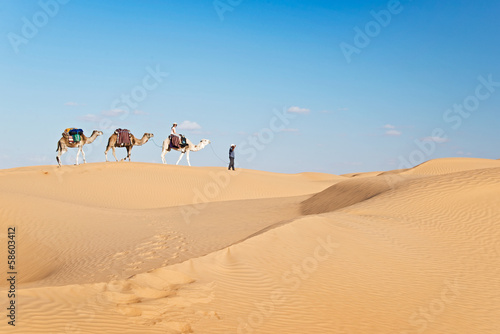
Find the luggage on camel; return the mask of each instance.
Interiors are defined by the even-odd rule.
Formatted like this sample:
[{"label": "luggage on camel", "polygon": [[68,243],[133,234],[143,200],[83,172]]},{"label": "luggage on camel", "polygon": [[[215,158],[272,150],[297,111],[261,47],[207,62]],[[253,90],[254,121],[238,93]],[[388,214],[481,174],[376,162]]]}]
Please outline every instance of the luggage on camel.
[{"label": "luggage on camel", "polygon": [[83,134],[83,130],[82,129],[78,129],[74,128],[70,130],[69,133],[69,134],[73,136],[74,135],[78,135],[76,134],[80,135]]},{"label": "luggage on camel", "polygon": [[119,147],[128,146],[131,144],[130,137],[131,137],[130,132],[128,129],[122,129],[118,128],[120,129],[116,129],[114,133],[117,134],[117,139],[116,146],[121,146]]},{"label": "luggage on camel", "polygon": [[68,128],[63,132],[63,136],[67,138],[68,138],[68,142],[71,144],[80,142],[82,139],[83,131],[82,129],[72,128]]}]

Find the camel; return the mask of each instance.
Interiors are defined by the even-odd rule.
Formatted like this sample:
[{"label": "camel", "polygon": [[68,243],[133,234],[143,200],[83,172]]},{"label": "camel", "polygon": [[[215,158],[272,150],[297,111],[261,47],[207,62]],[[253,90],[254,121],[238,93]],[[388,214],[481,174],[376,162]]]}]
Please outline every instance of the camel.
[{"label": "camel", "polygon": [[197,145],[195,145],[188,139],[186,139],[187,146],[183,148],[171,148],[170,145],[170,137],[168,137],[163,143],[161,157],[163,164],[166,164],[165,155],[168,151],[169,152],[171,149],[182,152],[176,164],[177,166],[185,154],[186,153],[187,153],[186,158],[187,156],[187,161],[189,166],[191,166],[189,156],[189,152],[191,151],[195,152],[200,150],[204,148],[209,144],[210,144],[210,140],[206,139],[202,139]]},{"label": "camel", "polygon": [[[133,146],[140,146],[146,143],[151,138],[155,136],[151,133],[144,133],[143,137],[141,139],[137,139],[134,135],[130,134],[131,138],[131,145],[125,146],[124,146],[127,150],[127,157],[124,158],[120,160],[121,161],[125,160],[128,158],[131,162],[130,158],[131,152]],[[118,147],[124,147],[122,146],[118,146],[117,143],[117,137],[118,137],[116,133],[113,133],[109,139],[108,142],[105,152],[106,162],[108,162],[108,158],[107,155],[110,148],[112,149],[113,156],[114,156],[116,161],[118,161],[118,160],[115,153],[115,148]]]},{"label": "camel", "polygon": [[74,142],[70,143],[68,137],[64,135],[62,137],[58,142],[56,152],[58,152],[56,159],[60,168],[62,166],[61,159],[62,154],[66,153],[69,148],[79,148],[76,157],[76,165],[78,165],[78,161],[80,152],[82,153],[84,163],[86,163],[85,154],[83,150],[83,146],[87,144],[91,144],[97,137],[104,133],[101,131],[94,130],[91,136],[87,138],[83,133],[81,136],[82,140],[78,142]]}]

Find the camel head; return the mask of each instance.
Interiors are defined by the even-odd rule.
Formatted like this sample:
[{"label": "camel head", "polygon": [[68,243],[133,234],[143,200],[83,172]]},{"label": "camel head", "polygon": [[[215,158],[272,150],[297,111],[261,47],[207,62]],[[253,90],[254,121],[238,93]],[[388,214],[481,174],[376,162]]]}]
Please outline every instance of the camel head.
[{"label": "camel head", "polygon": [[93,142],[98,136],[103,135],[103,131],[93,130],[92,135],[89,137],[85,137],[85,143],[83,144],[89,144]]},{"label": "camel head", "polygon": [[194,152],[198,151],[202,149],[208,145],[209,143],[210,145],[210,140],[206,139],[202,139],[197,145],[190,144],[190,150]]},{"label": "camel head", "polygon": [[153,135],[155,134],[149,133],[145,133],[144,136],[145,136],[149,139],[155,136]]},{"label": "camel head", "polygon": [[209,144],[210,144],[210,140],[206,139],[202,139],[199,144],[195,146],[195,148],[190,149],[193,151],[198,151],[204,148]]}]

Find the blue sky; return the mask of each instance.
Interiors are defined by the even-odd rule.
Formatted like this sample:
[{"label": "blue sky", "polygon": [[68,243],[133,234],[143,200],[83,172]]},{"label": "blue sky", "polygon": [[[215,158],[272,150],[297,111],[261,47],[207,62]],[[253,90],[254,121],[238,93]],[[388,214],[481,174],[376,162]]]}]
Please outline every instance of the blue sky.
[{"label": "blue sky", "polygon": [[[500,158],[499,104],[500,100],[500,4],[495,1],[277,1],[273,0],[165,1],[0,0],[0,113],[1,117],[0,168],[55,164],[55,145],[66,127],[81,127],[89,135],[95,128],[104,132],[103,139],[85,148],[88,162],[104,162],[105,143],[116,127],[128,128],[137,136],[151,131],[157,144],[168,136],[172,122],[181,123],[182,132],[194,142],[207,137],[213,146],[192,154],[191,161],[194,166],[222,166],[231,142],[238,145],[236,161],[243,168],[290,173],[309,171],[339,174],[353,172],[397,169],[439,157],[461,157]],[[132,150],[132,160],[160,163],[161,149],[150,142]],[[178,152],[167,154],[167,163],[176,163]],[[75,155],[72,151],[62,162],[71,163]],[[126,154],[122,148],[117,154],[122,157]]]}]

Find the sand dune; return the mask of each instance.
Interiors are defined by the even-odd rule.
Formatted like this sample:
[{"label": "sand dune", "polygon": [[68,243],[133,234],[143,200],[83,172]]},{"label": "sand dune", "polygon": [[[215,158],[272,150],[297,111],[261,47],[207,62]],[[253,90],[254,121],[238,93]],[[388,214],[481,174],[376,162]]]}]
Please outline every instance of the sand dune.
[{"label": "sand dune", "polygon": [[496,168],[500,167],[498,160],[494,160],[474,158],[442,158],[428,161],[408,170],[402,170],[401,174],[410,175],[436,175],[445,174],[462,171],[490,168]]},{"label": "sand dune", "polygon": [[[266,227],[297,216],[299,211],[286,209],[304,198],[292,198],[314,193],[327,187],[342,177],[332,175],[308,173],[293,175],[286,175],[244,170],[232,174],[222,168],[192,168],[135,163],[103,163],[59,168],[44,166],[0,171],[0,198],[4,206],[2,210],[2,223],[21,227],[20,241],[27,246],[21,249],[21,256],[29,260],[30,270],[20,274],[21,283],[66,284],[95,282],[118,277],[122,278],[141,271],[181,261],[225,247]],[[196,242],[187,246],[187,236]],[[208,228],[217,232],[207,236]]]},{"label": "sand dune", "polygon": [[397,187],[402,183],[411,178],[405,178],[395,175],[387,175],[381,176],[366,176],[362,178],[355,178],[340,182],[313,196],[302,203],[301,211],[304,215],[324,213],[333,211],[356,204],[379,195]]},{"label": "sand dune", "polygon": [[[19,228],[19,275],[22,279],[18,297],[20,307],[16,333],[402,333],[500,333],[500,204],[500,162],[490,159],[434,159],[407,171],[366,173],[340,176],[309,173],[286,175],[245,170],[226,179],[227,171],[216,168],[193,168],[132,163],[94,164],[57,169],[43,166],[0,171],[0,214],[2,230],[12,224]],[[4,320],[0,325],[0,331],[9,330]],[[5,246],[0,255],[5,258]]]},{"label": "sand dune", "polygon": [[107,208],[138,209],[161,208],[192,204],[198,202],[208,202],[303,195],[314,193],[327,187],[343,177],[326,174],[305,173],[294,175],[285,175],[240,169],[234,174],[223,168],[207,168],[191,167],[187,174],[184,166],[138,163],[96,163],[77,166],[66,166],[59,168],[51,166],[27,167],[0,171],[0,192],[22,194],[55,200],[64,203],[76,203],[87,206]]}]

